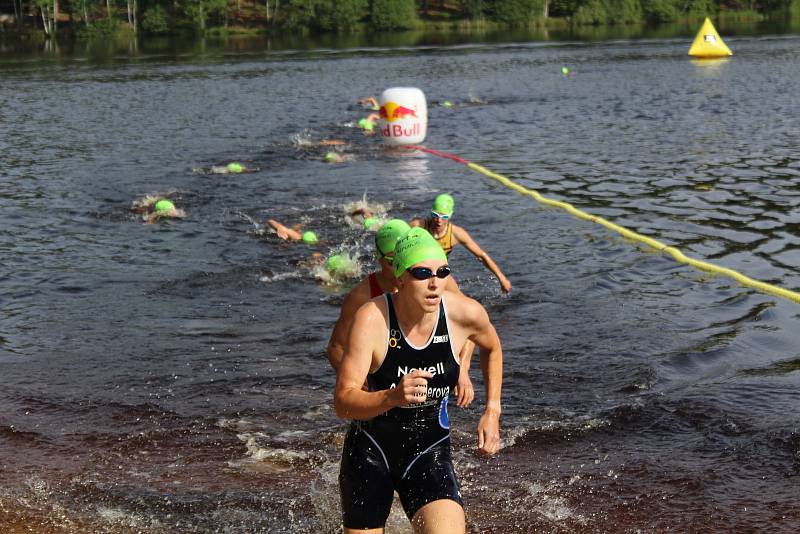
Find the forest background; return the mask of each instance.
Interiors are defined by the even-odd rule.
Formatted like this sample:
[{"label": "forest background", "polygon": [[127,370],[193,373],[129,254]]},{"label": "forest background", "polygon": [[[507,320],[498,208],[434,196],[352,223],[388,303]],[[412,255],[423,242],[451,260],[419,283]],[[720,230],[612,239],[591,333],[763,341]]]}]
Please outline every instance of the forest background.
[{"label": "forest background", "polygon": [[83,37],[118,37],[122,35],[172,35],[190,32],[206,35],[291,33],[295,34],[340,33],[416,30],[474,30],[519,27],[563,27],[567,26],[649,24],[700,21],[707,16],[716,21],[735,20],[800,19],[800,0],[0,0],[0,33],[8,36],[53,38],[59,35]]}]

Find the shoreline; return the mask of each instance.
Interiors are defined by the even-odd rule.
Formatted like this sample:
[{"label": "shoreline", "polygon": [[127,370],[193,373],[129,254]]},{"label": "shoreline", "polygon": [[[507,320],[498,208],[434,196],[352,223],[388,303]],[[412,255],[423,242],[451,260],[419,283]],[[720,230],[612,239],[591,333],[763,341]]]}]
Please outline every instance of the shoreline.
[{"label": "shoreline", "polygon": [[[70,19],[69,15],[63,14],[59,19],[60,24],[54,41],[61,43],[66,40],[105,41],[113,42],[122,39],[148,40],[153,39],[180,39],[262,37],[280,40],[300,36],[312,40],[369,38],[418,34],[488,34],[506,32],[568,32],[575,35],[604,33],[613,34],[625,34],[632,30],[647,29],[657,33],[661,29],[679,26],[700,26],[706,15],[681,17],[669,22],[652,23],[645,20],[623,23],[612,22],[595,24],[577,24],[568,17],[537,18],[523,24],[508,24],[482,19],[456,18],[421,18],[412,28],[395,30],[373,31],[364,23],[360,23],[348,32],[323,32],[304,29],[297,31],[271,28],[264,24],[241,20],[225,25],[211,25],[201,32],[185,27],[164,33],[150,34],[143,31],[137,33],[125,22],[119,22],[113,31],[85,32],[85,27]],[[788,13],[760,13],[746,10],[742,11],[722,11],[713,15],[712,19],[718,29],[731,25],[767,23],[784,23],[791,27],[793,22],[800,26],[800,20]],[[20,29],[15,24],[7,22],[0,26],[0,40],[8,42],[45,41],[52,40],[32,21]]]}]

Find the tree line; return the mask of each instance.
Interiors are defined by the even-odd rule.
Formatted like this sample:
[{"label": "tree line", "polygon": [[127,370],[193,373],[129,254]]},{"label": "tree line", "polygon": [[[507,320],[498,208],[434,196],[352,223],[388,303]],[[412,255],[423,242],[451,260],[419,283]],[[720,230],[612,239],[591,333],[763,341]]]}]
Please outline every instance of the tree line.
[{"label": "tree line", "polygon": [[150,34],[165,34],[189,30],[203,32],[211,28],[247,28],[272,31],[333,32],[407,30],[420,28],[429,20],[503,26],[526,26],[547,24],[548,19],[557,18],[578,25],[606,25],[648,22],[655,23],[697,19],[727,11],[760,16],[776,13],[800,15],[800,0],[0,0],[0,22],[21,29],[37,29],[52,37],[61,29],[81,33],[116,33],[122,31]]}]

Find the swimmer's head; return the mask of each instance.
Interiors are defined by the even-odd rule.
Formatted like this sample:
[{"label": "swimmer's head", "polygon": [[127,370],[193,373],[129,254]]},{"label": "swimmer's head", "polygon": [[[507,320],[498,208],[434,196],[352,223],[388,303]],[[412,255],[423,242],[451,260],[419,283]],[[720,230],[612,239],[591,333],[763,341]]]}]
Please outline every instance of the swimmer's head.
[{"label": "swimmer's head", "polygon": [[312,231],[307,231],[302,234],[302,241],[307,244],[315,244],[318,242],[318,238],[316,234]]},{"label": "swimmer's head", "polygon": [[336,152],[331,151],[326,153],[324,157],[324,161],[334,163],[338,163],[343,161],[343,157],[339,154]]},{"label": "swimmer's head", "polygon": [[376,250],[378,255],[378,259],[384,258],[392,260],[386,256],[395,252],[395,247],[399,239],[403,237],[410,230],[410,226],[404,221],[400,219],[392,219],[381,226],[376,235],[375,240]]},{"label": "swimmer's head", "polygon": [[333,254],[326,260],[325,265],[326,270],[332,275],[340,274],[354,271],[354,264],[352,260],[345,256],[337,254]]},{"label": "swimmer's head", "polygon": [[239,173],[243,172],[244,168],[242,165],[236,162],[232,162],[227,165],[227,170],[231,173]]},{"label": "swimmer's head", "polygon": [[374,123],[370,120],[366,118],[363,118],[358,121],[358,126],[363,129],[369,132],[372,132],[374,128]]},{"label": "swimmer's head", "polygon": [[364,219],[363,224],[364,229],[371,230],[375,228],[380,222],[378,218],[374,217],[368,217]]},{"label": "swimmer's head", "polygon": [[432,207],[432,211],[437,214],[445,216],[448,218],[453,214],[454,208],[454,198],[450,195],[445,193],[438,195],[435,199]]},{"label": "swimmer's head", "polygon": [[441,103],[441,105],[442,107],[451,108],[453,107],[453,103],[451,101],[447,100],[446,100]]},{"label": "swimmer's head", "polygon": [[415,227],[410,230],[401,238],[397,242],[395,249],[395,255],[393,263],[395,277],[400,278],[405,271],[410,267],[418,263],[429,260],[439,260],[445,262],[447,261],[447,257],[440,245],[425,228]]},{"label": "swimmer's head", "polygon": [[166,199],[160,199],[154,204],[153,211],[160,214],[166,213],[175,209],[175,205],[170,200]]}]

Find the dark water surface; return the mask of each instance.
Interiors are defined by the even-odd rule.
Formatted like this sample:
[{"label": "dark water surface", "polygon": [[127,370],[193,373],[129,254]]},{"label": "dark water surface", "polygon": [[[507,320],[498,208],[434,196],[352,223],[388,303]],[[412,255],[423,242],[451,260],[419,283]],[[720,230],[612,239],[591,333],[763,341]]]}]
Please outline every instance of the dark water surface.
[{"label": "dark water surface", "polygon": [[[487,307],[505,348],[503,450],[491,460],[476,455],[474,434],[484,395],[476,361],[472,373],[479,396],[468,410],[453,409],[454,449],[471,532],[795,532],[800,530],[800,393],[800,306],[741,286],[734,281],[694,270],[557,209],[546,208],[452,161],[421,153],[387,151],[345,125],[363,116],[354,101],[396,85],[425,90],[430,106],[427,146],[460,155],[524,185],[682,249],[687,254],[795,291],[800,290],[800,163],[798,111],[800,107],[800,36],[787,34],[726,38],[736,55],[722,61],[692,61],[686,38],[547,43],[513,42],[414,47],[123,56],[97,63],[81,56],[58,60],[10,53],[0,63],[0,530],[46,532],[336,532],[339,527],[337,471],[345,424],[331,410],[333,376],[323,353],[347,283],[327,284],[305,262],[312,248],[282,243],[262,229],[265,218],[304,223],[326,239],[318,252],[348,251],[369,271],[372,235],[347,222],[346,207],[364,197],[396,218],[423,215],[438,191],[454,192],[457,218],[501,266],[515,287],[509,297],[464,249],[450,259],[463,289]],[[186,220],[144,226],[129,210],[132,200],[166,191],[189,213]],[[323,148],[298,147],[296,140],[350,139],[352,160],[336,166],[322,163]],[[260,169],[252,174],[222,175],[194,171],[235,160]],[[407,522],[397,508],[389,530],[408,532]],[[435,105],[446,98],[458,104],[450,109]]]}]

